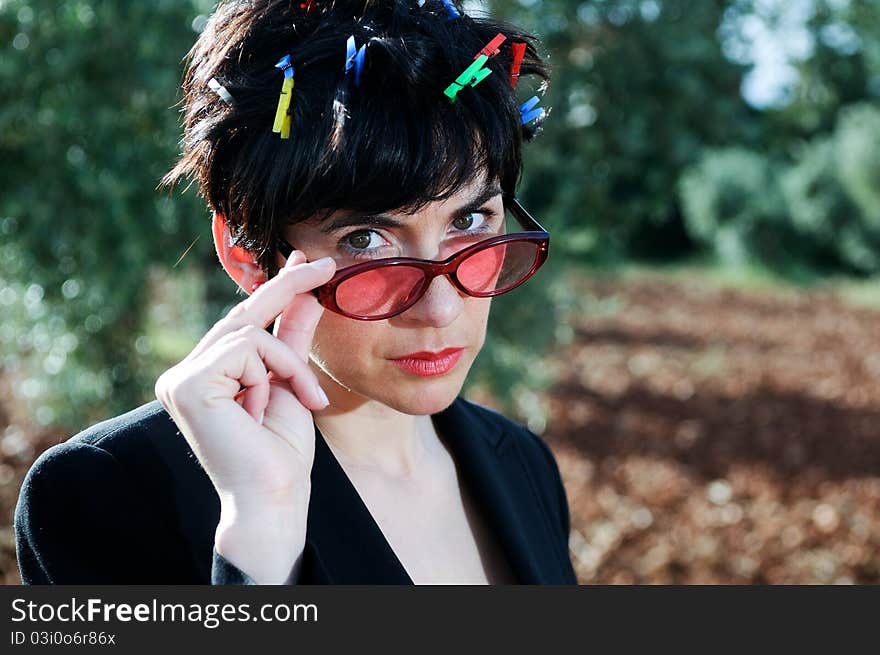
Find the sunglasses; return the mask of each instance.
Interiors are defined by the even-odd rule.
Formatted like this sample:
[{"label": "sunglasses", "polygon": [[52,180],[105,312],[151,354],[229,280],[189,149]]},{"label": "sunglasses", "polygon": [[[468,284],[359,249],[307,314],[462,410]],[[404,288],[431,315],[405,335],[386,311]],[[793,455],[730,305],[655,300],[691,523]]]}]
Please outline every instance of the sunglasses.
[{"label": "sunglasses", "polygon": [[[366,321],[387,319],[405,311],[420,300],[436,276],[445,275],[460,292],[475,297],[491,297],[511,291],[532,277],[546,260],[549,252],[549,233],[525,210],[514,196],[504,193],[505,222],[511,215],[525,231],[499,235],[482,240],[455,253],[441,262],[405,257],[391,257],[347,266],[337,271],[331,280],[312,291],[322,306],[334,312],[353,319]],[[283,238],[279,238],[278,249],[287,259],[295,248]]]}]

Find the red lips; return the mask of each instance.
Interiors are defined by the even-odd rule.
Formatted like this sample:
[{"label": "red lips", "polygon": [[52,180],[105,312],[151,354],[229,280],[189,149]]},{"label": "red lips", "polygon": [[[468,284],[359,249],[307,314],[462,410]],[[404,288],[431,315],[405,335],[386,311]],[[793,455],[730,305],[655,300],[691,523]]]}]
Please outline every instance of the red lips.
[{"label": "red lips", "polygon": [[412,353],[392,359],[411,359],[434,360],[443,358],[457,351],[462,350],[460,347],[451,347],[438,352],[421,351]]}]

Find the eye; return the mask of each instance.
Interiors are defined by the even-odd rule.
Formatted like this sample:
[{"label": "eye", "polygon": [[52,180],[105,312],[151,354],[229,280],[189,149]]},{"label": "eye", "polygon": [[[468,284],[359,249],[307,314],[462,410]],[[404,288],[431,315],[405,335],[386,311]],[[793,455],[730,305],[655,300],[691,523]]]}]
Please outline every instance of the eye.
[{"label": "eye", "polygon": [[473,230],[474,216],[478,215],[482,217],[482,221],[478,222],[478,226],[475,231],[480,231],[488,222],[490,217],[486,215],[491,212],[489,212],[481,211],[470,212],[454,219],[452,223],[455,228],[461,230]]},{"label": "eye", "polygon": [[[339,239],[338,246],[351,257],[364,259],[394,256],[394,253],[385,253],[381,252],[385,243],[381,233],[373,229],[360,229],[348,233]],[[496,232],[495,219],[498,213],[489,207],[485,207],[478,210],[467,212],[453,219],[450,224],[453,229],[452,233],[453,237],[479,236],[483,238]],[[480,220],[475,220],[473,216],[480,216]]]},{"label": "eye", "polygon": [[358,230],[360,231],[353,232],[343,238],[344,244],[347,246],[357,250],[365,249],[369,249],[371,244],[371,236],[378,233],[372,230]]}]

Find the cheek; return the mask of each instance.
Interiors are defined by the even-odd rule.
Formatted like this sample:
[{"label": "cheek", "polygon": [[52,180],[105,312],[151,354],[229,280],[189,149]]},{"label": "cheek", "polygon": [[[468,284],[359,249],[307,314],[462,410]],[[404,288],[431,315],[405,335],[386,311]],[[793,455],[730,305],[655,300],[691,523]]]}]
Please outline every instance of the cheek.
[{"label": "cheek", "polygon": [[466,303],[466,307],[465,311],[468,318],[469,328],[469,335],[474,346],[478,349],[482,347],[486,336],[488,320],[491,307],[492,298],[473,298],[470,302]]},{"label": "cheek", "polygon": [[381,338],[381,321],[372,322],[352,320],[325,309],[316,329],[312,349],[313,354],[331,371],[341,373],[346,370],[356,370],[360,368],[360,363],[372,357],[378,342]]}]

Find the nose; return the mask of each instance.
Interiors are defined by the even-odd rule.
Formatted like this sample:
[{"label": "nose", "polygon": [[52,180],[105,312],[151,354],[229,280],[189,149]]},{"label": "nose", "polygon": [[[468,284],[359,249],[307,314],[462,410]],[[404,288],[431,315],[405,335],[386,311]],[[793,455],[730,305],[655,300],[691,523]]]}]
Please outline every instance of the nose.
[{"label": "nose", "polygon": [[411,307],[396,317],[402,320],[426,324],[436,327],[445,327],[454,322],[463,309],[466,294],[459,291],[445,275],[435,277],[422,297]]}]

